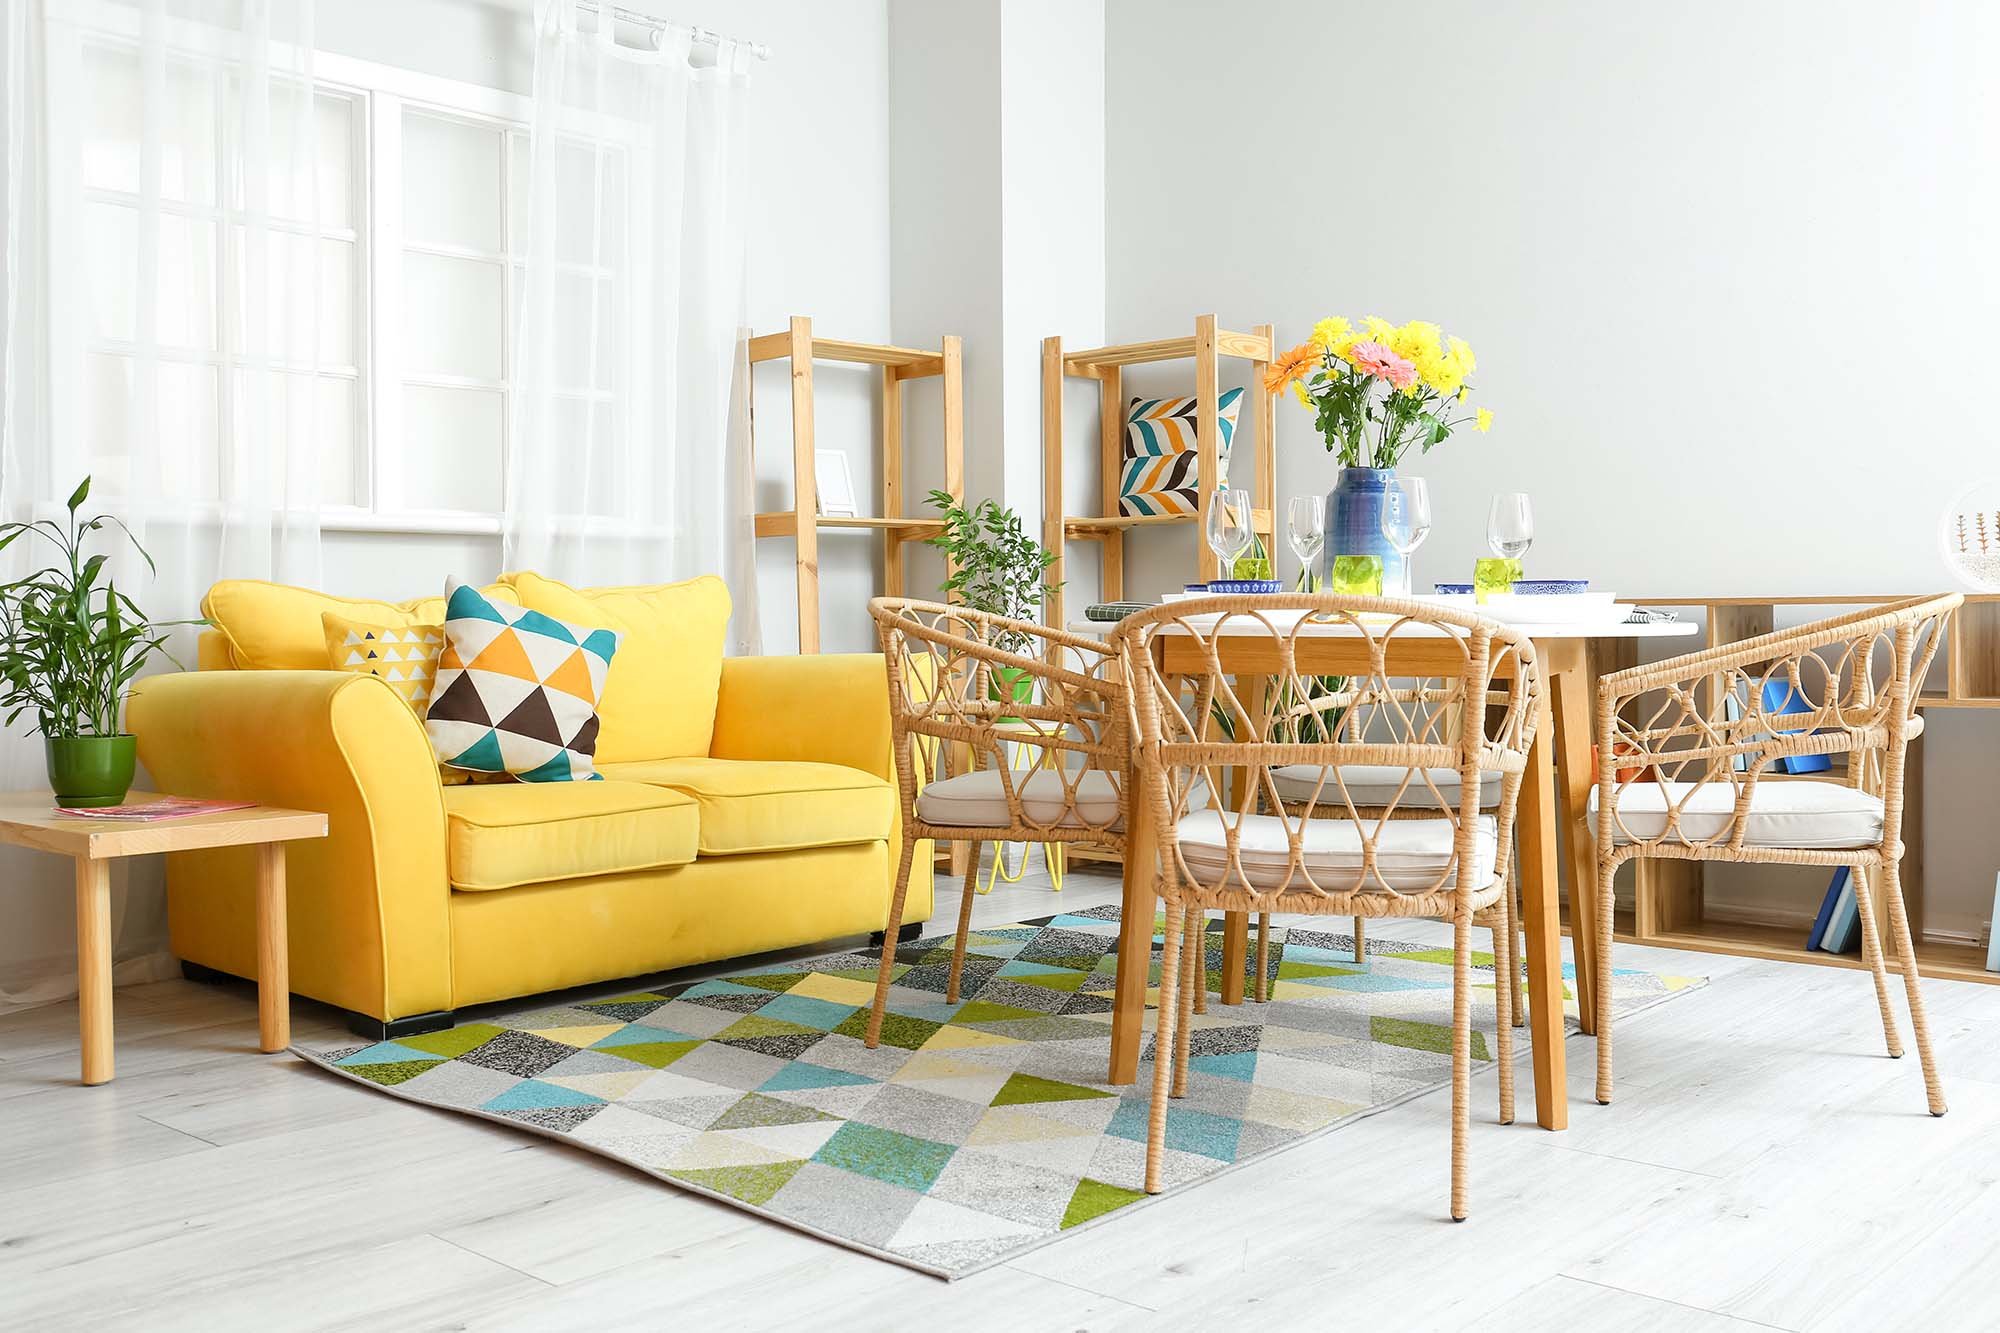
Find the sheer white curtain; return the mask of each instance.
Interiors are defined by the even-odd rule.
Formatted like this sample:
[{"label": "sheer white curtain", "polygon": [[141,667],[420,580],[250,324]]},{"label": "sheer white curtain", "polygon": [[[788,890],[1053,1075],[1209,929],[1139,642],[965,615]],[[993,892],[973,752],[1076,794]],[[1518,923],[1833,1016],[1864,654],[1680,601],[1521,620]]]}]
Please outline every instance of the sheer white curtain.
[{"label": "sheer white curtain", "polygon": [[757,647],[752,480],[749,467],[745,274],[748,47],[734,42],[696,45],[688,28],[671,27],[621,43],[611,23],[567,0],[543,0],[537,11],[526,265],[516,354],[505,522],[504,564],[590,585],[655,582],[714,572],[728,580],[734,603],[732,649],[745,653]]},{"label": "sheer white curtain", "polygon": [[[314,95],[314,0],[7,0],[4,412],[0,417],[0,513],[10,520],[50,516],[86,474],[94,479],[86,511],[117,514],[158,562],[156,573],[128,549],[106,542],[116,580],[156,619],[192,618],[209,583],[230,575],[317,583],[321,474],[352,466],[352,400],[359,360],[353,321],[329,312],[324,296],[355,241],[355,218],[328,216],[351,192],[324,169],[327,121]],[[73,993],[73,915],[63,866],[14,852],[0,867],[0,1008]],[[121,980],[162,973],[167,965],[158,866],[146,863],[114,895]],[[0,788],[44,787],[40,742],[18,728],[0,738]],[[0,577],[18,577],[40,553],[19,541],[0,558]],[[192,667],[193,630],[180,634],[175,654]]]}]

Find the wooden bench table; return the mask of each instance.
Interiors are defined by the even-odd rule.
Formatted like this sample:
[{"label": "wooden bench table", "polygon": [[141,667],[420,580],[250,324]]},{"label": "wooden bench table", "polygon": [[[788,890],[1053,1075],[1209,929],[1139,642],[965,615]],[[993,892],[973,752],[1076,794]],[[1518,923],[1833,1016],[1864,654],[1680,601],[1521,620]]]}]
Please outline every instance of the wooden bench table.
[{"label": "wooden bench table", "polygon": [[[109,903],[109,862],[119,857],[252,844],[259,848],[257,916],[260,1050],[274,1053],[289,1045],[289,996],[284,867],[284,842],[327,835],[325,814],[259,806],[145,822],[87,817],[60,812],[48,792],[0,793],[0,843],[71,856],[75,866],[82,1083],[95,1086],[112,1080],[114,1069],[112,1022],[112,948]],[[125,804],[140,804],[161,798],[155,793],[132,792]]]}]

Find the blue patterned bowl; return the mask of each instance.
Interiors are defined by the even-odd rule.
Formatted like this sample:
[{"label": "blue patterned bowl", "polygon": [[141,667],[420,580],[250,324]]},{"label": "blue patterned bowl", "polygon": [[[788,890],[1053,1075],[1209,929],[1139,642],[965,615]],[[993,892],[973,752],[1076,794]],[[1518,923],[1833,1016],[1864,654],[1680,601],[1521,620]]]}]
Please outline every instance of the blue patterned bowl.
[{"label": "blue patterned bowl", "polygon": [[1440,595],[1471,595],[1475,591],[1473,583],[1453,583],[1439,582],[1434,585],[1435,592]]},{"label": "blue patterned bowl", "polygon": [[1540,579],[1536,580],[1517,580],[1512,586],[1512,592],[1516,595],[1574,595],[1586,592],[1589,586],[1589,580]]},{"label": "blue patterned bowl", "polygon": [[1263,594],[1275,594],[1281,591],[1283,586],[1279,580],[1251,580],[1234,579],[1212,581],[1206,586],[1209,594],[1224,595]]}]

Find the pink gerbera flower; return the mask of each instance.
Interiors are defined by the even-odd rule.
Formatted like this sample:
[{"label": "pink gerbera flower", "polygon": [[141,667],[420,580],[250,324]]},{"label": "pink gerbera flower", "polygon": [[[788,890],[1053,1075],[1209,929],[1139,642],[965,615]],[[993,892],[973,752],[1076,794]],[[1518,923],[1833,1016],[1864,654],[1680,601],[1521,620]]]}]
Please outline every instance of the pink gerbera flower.
[{"label": "pink gerbera flower", "polygon": [[1415,380],[1417,372],[1413,362],[1398,355],[1382,343],[1371,340],[1355,344],[1349,352],[1352,366],[1362,374],[1373,375],[1387,380],[1397,389],[1408,388]]}]

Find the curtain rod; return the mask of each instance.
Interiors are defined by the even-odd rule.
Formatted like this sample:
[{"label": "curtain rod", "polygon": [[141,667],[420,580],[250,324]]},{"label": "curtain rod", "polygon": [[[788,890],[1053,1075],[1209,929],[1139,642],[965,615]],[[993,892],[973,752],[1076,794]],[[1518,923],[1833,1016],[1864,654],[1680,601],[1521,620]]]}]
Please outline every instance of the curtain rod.
[{"label": "curtain rod", "polygon": [[[630,24],[658,31],[673,26],[668,20],[628,9],[614,4],[599,3],[595,0],[578,0],[577,9],[593,12]],[[734,40],[712,31],[698,27],[691,27],[694,42],[715,45],[727,41]],[[763,43],[738,42],[758,60],[768,60],[771,51]]]}]

